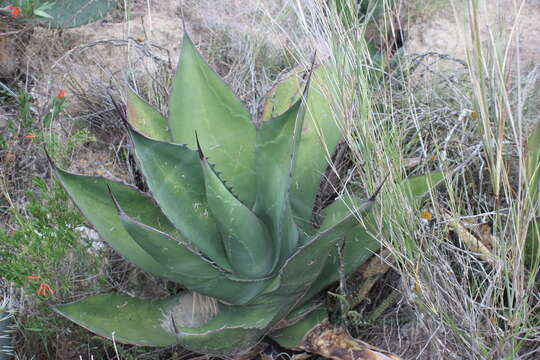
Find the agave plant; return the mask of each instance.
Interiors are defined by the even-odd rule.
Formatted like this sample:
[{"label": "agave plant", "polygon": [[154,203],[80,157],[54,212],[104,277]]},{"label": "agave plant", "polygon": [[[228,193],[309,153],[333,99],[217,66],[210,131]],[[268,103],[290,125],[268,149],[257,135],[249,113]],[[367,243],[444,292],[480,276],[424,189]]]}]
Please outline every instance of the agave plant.
[{"label": "agave plant", "polygon": [[[326,319],[326,311],[316,299],[320,292],[339,278],[339,266],[349,273],[365,262],[380,245],[359,222],[373,204],[377,193],[364,201],[353,195],[340,197],[321,211],[320,226],[313,225],[313,207],[323,174],[341,136],[322,86],[333,69],[328,64],[311,71],[305,83],[296,77],[288,78],[273,90],[266,103],[262,124],[257,129],[241,102],[207,64],[185,33],[181,56],[170,97],[168,118],[164,117],[133,92],[129,90],[126,125],[141,169],[151,193],[147,195],[128,185],[98,177],[77,175],[53,166],[54,172],[78,207],[112,247],[126,259],[148,273],[183,285],[186,290],[166,299],[146,300],[118,294],[99,294],[74,303],[54,306],[57,312],[97,334],[126,343],[156,346],[179,344],[194,351],[217,355],[234,355],[247,350],[268,335],[287,346],[300,347],[310,329]],[[413,194],[425,193],[425,178],[417,178],[408,183]],[[347,250],[340,262],[336,247],[346,241]]]}]

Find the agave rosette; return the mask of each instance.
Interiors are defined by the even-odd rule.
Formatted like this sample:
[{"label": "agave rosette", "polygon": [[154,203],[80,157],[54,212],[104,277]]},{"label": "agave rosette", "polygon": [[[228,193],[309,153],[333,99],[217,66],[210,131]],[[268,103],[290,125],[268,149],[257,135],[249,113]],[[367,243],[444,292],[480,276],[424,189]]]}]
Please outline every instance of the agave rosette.
[{"label": "agave rosette", "polygon": [[[323,174],[340,138],[340,133],[322,89],[330,70],[327,64],[315,69],[306,84],[296,76],[286,79],[272,91],[265,106],[264,121],[257,129],[242,103],[201,57],[189,37],[185,34],[181,56],[170,97],[168,118],[164,117],[132,91],[128,93],[127,125],[139,165],[149,187],[151,196],[127,185],[99,177],[76,175],[53,166],[55,173],[75,203],[108,243],[127,260],[148,273],[183,285],[187,290],[166,299],[144,300],[114,293],[95,295],[74,303],[54,306],[56,311],[95,333],[126,343],[157,346],[180,344],[195,351],[219,355],[230,355],[244,351],[268,334],[292,344],[314,323],[326,315],[312,300],[322,290],[339,278],[336,245],[340,240],[348,243],[343,262],[348,273],[366,260],[380,245],[359,224],[358,218],[368,212],[374,198],[362,201],[352,196],[343,196],[323,210],[321,226],[315,228],[311,222],[315,199]],[[194,305],[208,300],[210,311],[194,311]]]}]

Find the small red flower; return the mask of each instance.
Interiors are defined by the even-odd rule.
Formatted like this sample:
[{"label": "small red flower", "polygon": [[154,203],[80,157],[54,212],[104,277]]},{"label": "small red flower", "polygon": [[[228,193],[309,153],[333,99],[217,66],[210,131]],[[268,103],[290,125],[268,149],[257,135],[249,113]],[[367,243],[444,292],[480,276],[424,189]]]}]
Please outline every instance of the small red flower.
[{"label": "small red flower", "polygon": [[61,99],[63,99],[67,93],[66,90],[62,90],[58,93],[57,97]]},{"label": "small red flower", "polygon": [[31,139],[35,137],[35,135],[27,135],[23,137],[26,138]]},{"label": "small red flower", "polygon": [[39,279],[40,277],[41,276],[30,275],[26,277],[31,280]]},{"label": "small red flower", "polygon": [[54,295],[55,292],[49,285],[45,283],[41,283],[37,292],[38,296],[47,296],[47,293],[51,294],[49,295]]},{"label": "small red flower", "polygon": [[11,16],[14,18],[16,18],[20,13],[20,9],[17,7],[11,5],[6,8],[11,12]]}]

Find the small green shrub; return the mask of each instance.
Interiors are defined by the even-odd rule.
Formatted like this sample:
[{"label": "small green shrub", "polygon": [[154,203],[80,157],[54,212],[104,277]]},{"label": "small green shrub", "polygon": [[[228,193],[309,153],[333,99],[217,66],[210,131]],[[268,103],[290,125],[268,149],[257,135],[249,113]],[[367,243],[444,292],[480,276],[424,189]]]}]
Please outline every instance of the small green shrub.
[{"label": "small green shrub", "polygon": [[[70,286],[58,271],[65,259],[68,250],[78,246],[79,235],[76,229],[84,220],[80,214],[74,209],[70,210],[67,193],[55,182],[48,186],[42,179],[34,178],[33,182],[38,187],[38,192],[27,192],[29,202],[24,213],[14,208],[11,209],[16,224],[17,230],[11,233],[0,229],[0,273],[2,277],[18,286],[26,289],[31,293],[37,294],[40,289],[41,284],[49,284],[53,290]],[[46,291],[45,295],[52,294]]]},{"label": "small green shrub", "polygon": [[16,21],[26,23],[39,24],[53,28],[67,28],[80,26],[104,17],[107,12],[116,7],[116,0],[57,0],[53,1],[35,0],[0,0],[0,8],[4,9],[3,15],[12,17]]}]

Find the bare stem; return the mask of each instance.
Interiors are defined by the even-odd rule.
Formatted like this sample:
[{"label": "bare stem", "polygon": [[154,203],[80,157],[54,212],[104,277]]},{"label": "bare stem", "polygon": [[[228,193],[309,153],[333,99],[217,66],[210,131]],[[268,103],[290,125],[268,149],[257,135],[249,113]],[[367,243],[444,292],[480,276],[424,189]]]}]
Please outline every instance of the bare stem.
[{"label": "bare stem", "polygon": [[326,358],[337,360],[401,360],[401,358],[395,355],[364,342],[353,338],[348,334],[346,330],[341,327],[330,324],[328,321],[323,321],[308,332],[304,338],[303,344],[302,348],[306,351],[317,354]]}]

